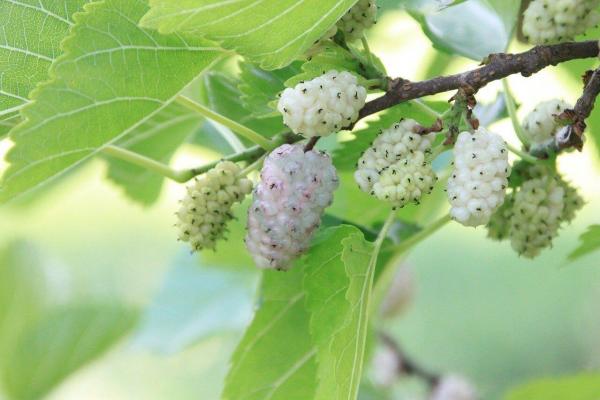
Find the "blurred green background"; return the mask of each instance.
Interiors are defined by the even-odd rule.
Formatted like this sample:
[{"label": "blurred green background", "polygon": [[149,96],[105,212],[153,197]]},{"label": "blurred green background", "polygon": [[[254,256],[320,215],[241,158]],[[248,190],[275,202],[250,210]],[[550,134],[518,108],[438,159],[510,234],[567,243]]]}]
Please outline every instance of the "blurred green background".
[{"label": "blurred green background", "polygon": [[[12,312],[0,324],[3,339],[17,334],[19,327],[47,318],[45,341],[35,337],[17,338],[26,355],[40,350],[43,362],[6,367],[10,352],[0,346],[0,365],[12,371],[7,378],[11,385],[26,384],[27,379],[47,379],[48,372],[86,357],[115,341],[109,352],[77,372],[53,390],[48,398],[56,400],[84,399],[218,399],[228,360],[248,319],[258,275],[243,252],[239,234],[217,248],[227,256],[205,254],[199,257],[190,255],[186,246],[177,242],[173,216],[183,187],[169,182],[164,186],[160,201],[147,209],[131,202],[106,177],[106,164],[100,158],[88,163],[27,202],[0,208],[1,285],[24,290],[22,300],[0,296]],[[414,360],[435,371],[460,373],[474,380],[485,399],[498,399],[511,387],[538,377],[555,376],[600,368],[600,267],[597,253],[568,264],[565,256],[577,246],[577,238],[589,224],[600,223],[599,150],[590,141],[582,153],[563,156],[559,169],[581,189],[587,204],[572,225],[562,231],[553,248],[534,261],[520,259],[507,245],[486,241],[484,229],[471,230],[452,223],[410,253],[409,262],[414,266],[416,294],[408,312],[387,326]],[[369,36],[372,49],[387,64],[390,75],[416,80],[443,73],[458,72],[477,64],[462,57],[439,56],[416,22],[404,13],[389,10]],[[583,70],[579,62],[569,66],[548,69],[531,78],[511,77],[510,82],[524,114],[540,101],[558,96],[574,102],[581,87],[573,71]],[[346,191],[339,191],[333,210],[337,215],[364,216],[370,205]],[[193,165],[219,156],[190,143],[179,150],[173,163],[177,166]],[[74,308],[82,312],[100,310],[98,319],[80,323],[79,319],[56,325],[56,313]],[[508,140],[516,144],[509,120],[503,119],[492,126]],[[492,102],[501,86],[493,83],[478,95],[479,102]],[[64,359],[53,359],[63,345],[69,349]],[[21,277],[8,270],[20,264]],[[10,146],[6,140],[0,144],[2,153]],[[113,330],[103,337],[102,328]],[[448,94],[436,98],[446,101]],[[515,52],[525,47],[514,45]],[[36,306],[36,295],[42,298]]]}]

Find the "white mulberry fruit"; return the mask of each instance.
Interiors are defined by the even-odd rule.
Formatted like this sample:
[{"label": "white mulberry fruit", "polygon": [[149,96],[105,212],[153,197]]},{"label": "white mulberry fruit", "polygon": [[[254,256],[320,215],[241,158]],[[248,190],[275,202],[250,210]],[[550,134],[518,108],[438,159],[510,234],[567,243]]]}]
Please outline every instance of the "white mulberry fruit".
[{"label": "white mulberry fruit", "polygon": [[472,385],[472,384],[462,377],[453,375],[447,375],[449,376],[444,376],[435,388],[431,396],[430,400],[478,400],[478,395],[476,390]]},{"label": "white mulberry fruit", "polygon": [[195,179],[193,183],[187,187],[187,195],[182,199],[180,208],[176,214],[178,218],[176,225],[179,231],[179,239],[190,243],[193,250],[197,251],[207,248],[214,248],[218,240],[222,238],[225,232],[227,222],[232,219],[231,209],[234,203],[243,201],[244,197],[252,191],[252,181],[238,175],[241,170],[237,164],[227,161],[223,161],[203,175]]},{"label": "white mulberry fruit", "polygon": [[476,226],[488,223],[493,213],[503,203],[510,173],[506,144],[501,137],[480,127],[474,134],[465,131],[459,134],[454,149],[454,162],[455,168],[448,181],[447,194],[451,207],[450,214],[454,220],[466,226]]},{"label": "white mulberry fruit", "polygon": [[420,135],[415,132],[419,125],[415,120],[403,120],[389,128],[383,130],[373,143],[363,154],[357,163],[357,170],[354,175],[360,189],[377,197],[382,200],[390,202],[396,206],[401,207],[411,202],[418,202],[423,193],[428,193],[432,190],[437,178],[427,159],[435,134]]},{"label": "white mulberry fruit", "polygon": [[524,36],[529,42],[537,44],[545,44],[571,40],[576,36],[585,33],[588,29],[597,25],[600,21],[600,15],[598,8],[600,5],[600,0],[533,0],[523,14],[523,24],[522,28]]},{"label": "white mulberry fruit", "polygon": [[545,248],[551,246],[553,239],[557,236],[564,210],[565,190],[558,178],[552,177],[546,176],[525,181],[515,196],[515,203],[513,209],[513,215],[510,221],[510,235],[512,248],[519,254],[527,258],[534,258]]},{"label": "white mulberry fruit", "polygon": [[523,129],[527,139],[529,142],[533,151],[537,149],[543,148],[554,142],[556,133],[560,129],[560,125],[556,122],[555,117],[559,115],[567,109],[571,108],[570,104],[558,99],[552,99],[538,104],[525,118],[523,122]]},{"label": "white mulberry fruit", "polygon": [[248,232],[246,238],[246,245],[258,267],[285,270],[290,268],[294,260],[308,249],[312,235],[319,225],[324,209],[331,204],[334,190],[338,187],[339,181],[330,157],[324,153],[313,150],[305,152],[302,144],[285,144],[274,150],[265,160],[261,175],[261,181],[254,190],[254,198],[248,214]]},{"label": "white mulberry fruit", "polygon": [[342,32],[344,32],[346,39],[350,41],[361,38],[365,30],[371,27],[376,23],[377,17],[377,12],[378,8],[375,0],[360,0],[338,21],[337,25]]},{"label": "white mulberry fruit", "polygon": [[309,138],[315,136],[326,136],[339,131],[357,121],[360,109],[364,106],[367,92],[363,86],[359,85],[356,77],[348,72],[339,72],[334,69],[322,75],[309,81],[299,83],[293,88],[286,88],[282,93],[278,103],[278,110],[282,113],[284,122],[293,132]]}]

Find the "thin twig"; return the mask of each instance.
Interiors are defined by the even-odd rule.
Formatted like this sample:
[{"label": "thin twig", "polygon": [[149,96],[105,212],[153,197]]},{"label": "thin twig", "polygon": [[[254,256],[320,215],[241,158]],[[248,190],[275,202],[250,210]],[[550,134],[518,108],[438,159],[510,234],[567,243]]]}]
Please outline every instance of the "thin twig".
[{"label": "thin twig", "polygon": [[314,136],[310,138],[308,142],[305,146],[304,148],[304,152],[307,152],[312,150],[315,146],[320,138],[319,136]]},{"label": "thin twig", "polygon": [[549,66],[576,59],[594,58],[598,56],[599,48],[598,40],[579,42],[569,42],[552,45],[537,46],[525,52],[517,54],[492,54],[485,59],[484,65],[476,69],[455,75],[443,76],[420,82],[410,82],[403,79],[397,79],[391,82],[390,88],[386,94],[367,103],[360,113],[360,119],[400,103],[430,95],[441,93],[467,87],[477,90],[491,82],[519,73],[524,76],[529,76]]}]

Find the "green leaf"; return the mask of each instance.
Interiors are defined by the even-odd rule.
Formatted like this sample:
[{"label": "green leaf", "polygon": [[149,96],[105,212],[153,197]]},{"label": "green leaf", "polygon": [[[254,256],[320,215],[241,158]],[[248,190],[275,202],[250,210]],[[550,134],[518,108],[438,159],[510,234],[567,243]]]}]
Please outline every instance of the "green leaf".
[{"label": "green leaf", "polygon": [[594,373],[587,373],[568,377],[541,379],[521,386],[511,391],[505,398],[505,400],[597,400],[600,392],[600,374]]},{"label": "green leaf", "polygon": [[43,261],[33,246],[25,242],[15,241],[0,250],[0,368],[4,367],[7,360],[7,356],[25,327],[37,318],[45,308],[47,291],[44,276]]},{"label": "green leaf", "polygon": [[[174,153],[202,124],[203,118],[198,114],[177,103],[172,103],[132,131],[129,135],[118,141],[116,145],[161,162],[168,165]],[[113,182],[122,187],[127,196],[144,205],[150,205],[157,201],[164,181],[164,177],[154,172],[114,158],[108,157],[109,165],[108,176]]]},{"label": "green leaf", "polygon": [[[254,130],[264,136],[271,137],[276,134],[286,131],[287,129],[283,124],[283,120],[279,112],[274,116],[267,118],[255,118],[245,106],[242,100],[243,95],[238,86],[240,82],[220,72],[209,72],[203,76],[204,85],[205,103],[213,110]],[[245,144],[250,144],[247,140]]]},{"label": "green leaf", "polygon": [[[361,155],[369,146],[380,132],[381,129],[386,129],[399,121],[403,118],[410,118],[414,119],[419,123],[425,125],[435,122],[434,118],[425,113],[411,102],[405,102],[378,114],[378,119],[368,121],[366,128],[351,132],[356,137],[352,140],[342,142],[340,147],[335,150],[333,158],[335,167],[340,170],[354,170]],[[448,104],[444,102],[426,102],[425,104],[438,112],[443,111],[448,108]]]},{"label": "green leaf", "polygon": [[[0,67],[2,79],[0,79],[0,119],[7,115],[17,112],[27,103],[29,94],[38,83],[47,80],[47,71],[51,64],[61,53],[60,44],[73,24],[72,14],[79,10],[91,0],[0,0],[0,30],[2,34],[0,38]],[[1,130],[6,128],[0,127],[0,136],[2,136]]]},{"label": "green leaf", "polygon": [[208,265],[198,265],[198,258],[186,252],[185,256],[179,256],[164,280],[163,285],[146,311],[134,340],[135,345],[164,353],[178,352],[203,339],[219,333],[241,330],[250,320],[253,288],[255,281],[255,274],[218,268]]},{"label": "green leaf", "polygon": [[344,328],[335,333],[331,343],[330,353],[333,357],[333,375],[335,376],[340,398],[349,398],[353,399],[357,397],[364,364],[369,325],[370,301],[372,293],[372,286],[376,268],[377,256],[374,252],[372,243],[366,242],[361,234],[351,236],[343,240],[343,248],[342,259],[345,266],[346,272],[350,279],[350,284],[345,294],[346,299],[350,304],[349,315],[350,319]]},{"label": "green leaf", "polygon": [[520,6],[520,0],[471,0],[449,8],[437,13],[426,15],[416,12],[412,14],[421,25],[424,32],[430,39],[436,48],[452,54],[459,54],[477,61],[481,60],[489,54],[505,51],[510,43]]},{"label": "green leaf", "polygon": [[[441,11],[446,8],[463,2],[467,0],[400,0],[399,2],[397,1],[388,1],[391,3],[397,3],[396,7],[402,7],[408,10],[418,12],[422,14],[430,14],[435,13]],[[383,3],[387,3],[385,0]]]},{"label": "green leaf", "polygon": [[357,0],[305,0],[301,2],[294,0],[285,0],[271,1],[265,4],[261,1],[251,0],[188,0],[184,2],[171,0],[150,0],[151,9],[140,22],[142,26],[158,29],[162,33],[184,33],[217,41],[226,49],[234,50],[265,69],[275,69],[284,67],[308,50]]},{"label": "green leaf", "polygon": [[223,395],[223,400],[304,400],[314,398],[317,368],[315,357],[316,351],[309,333],[309,315],[304,306],[305,297],[302,286],[303,269],[297,267],[285,272],[268,270],[264,272],[258,308],[252,322],[237,348],[233,356]]},{"label": "green leaf", "polygon": [[48,315],[26,330],[6,360],[12,366],[3,370],[3,382],[7,393],[12,399],[25,400],[40,399],[75,371],[103,354],[122,337],[132,327],[135,320],[135,313],[115,305],[81,305],[79,306],[65,306]]},{"label": "green leaf", "polygon": [[224,137],[222,133],[222,127],[218,127],[209,120],[204,120],[200,129],[197,130],[190,139],[189,143],[193,145],[214,151],[221,154],[228,154],[235,150],[233,144],[228,140],[229,138]]},{"label": "green leaf", "polygon": [[289,79],[285,82],[286,87],[293,87],[302,81],[310,80],[323,74],[331,70],[354,72],[361,83],[365,80],[359,73],[360,67],[359,63],[348,50],[344,49],[333,42],[328,42],[320,52],[309,58],[310,59],[301,66],[302,72]]},{"label": "green leaf", "polygon": [[568,260],[573,261],[600,249],[600,225],[592,225],[588,227],[586,232],[581,235],[579,239],[581,243],[577,248],[568,255]]},{"label": "green leaf", "polygon": [[301,62],[295,62],[284,68],[270,71],[266,71],[247,61],[243,61],[239,64],[241,71],[240,77],[241,81],[238,87],[242,93],[242,100],[245,106],[251,113],[254,117],[261,118],[269,117],[280,114],[268,104],[277,100],[277,94],[284,90],[286,81],[301,72]]},{"label": "green leaf", "polygon": [[11,164],[4,176],[0,193],[0,200],[5,201],[40,186],[95,154],[102,147],[125,137],[166,107],[188,83],[218,58],[221,52],[211,43],[178,35],[164,36],[140,28],[135,24],[148,9],[143,0],[108,0],[86,5],[84,13],[76,14],[71,34],[63,43],[64,53],[53,65],[50,72],[52,81],[37,88],[32,96],[33,103],[22,110],[28,121],[14,129],[12,137],[16,144],[6,156]]},{"label": "green leaf", "polygon": [[305,274],[304,283],[307,308],[311,314],[310,331],[317,348],[318,372],[319,380],[315,399],[356,399],[358,392],[358,388],[361,381],[369,319],[369,310],[372,281],[375,273],[375,262],[372,244],[365,241],[363,235],[357,228],[346,225],[322,231],[316,239],[310,253],[303,262]]}]

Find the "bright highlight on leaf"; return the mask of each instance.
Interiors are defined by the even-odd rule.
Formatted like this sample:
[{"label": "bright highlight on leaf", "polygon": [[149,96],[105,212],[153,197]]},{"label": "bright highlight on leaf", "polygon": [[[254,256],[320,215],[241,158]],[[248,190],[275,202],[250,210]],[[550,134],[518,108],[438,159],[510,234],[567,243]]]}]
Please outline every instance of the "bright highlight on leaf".
[{"label": "bright highlight on leaf", "polygon": [[176,33],[189,34],[195,37],[205,37],[219,42],[223,47],[237,52],[266,69],[282,68],[307,51],[357,0],[188,0],[184,1],[166,0],[150,0],[151,9],[141,21],[141,26],[158,29],[162,33]]}]

